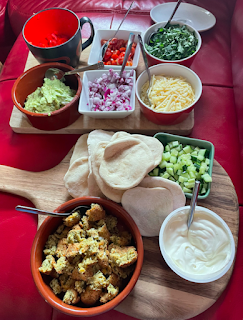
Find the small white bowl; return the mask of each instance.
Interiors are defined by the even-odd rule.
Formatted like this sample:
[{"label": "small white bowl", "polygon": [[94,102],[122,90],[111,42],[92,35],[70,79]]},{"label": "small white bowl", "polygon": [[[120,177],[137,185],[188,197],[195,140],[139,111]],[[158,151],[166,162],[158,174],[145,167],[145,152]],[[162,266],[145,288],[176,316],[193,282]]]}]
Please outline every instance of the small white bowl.
[{"label": "small white bowl", "polygon": [[[164,259],[170,268],[178,275],[182,278],[192,282],[199,283],[206,283],[214,281],[222,277],[230,268],[234,260],[235,254],[235,244],[233,236],[228,226],[222,218],[212,211],[204,207],[196,206],[195,213],[201,211],[213,221],[217,221],[217,224],[225,231],[228,236],[230,245],[230,254],[227,260],[223,266],[217,270],[213,272],[205,274],[194,273],[190,273],[185,271],[177,265],[168,253],[166,249],[165,239],[166,235],[166,231],[169,227],[169,224],[176,221],[177,227],[181,220],[187,220],[189,210],[190,206],[187,206],[176,209],[167,216],[162,225],[160,230],[159,239],[159,244],[162,255]],[[170,229],[170,235],[174,234]],[[182,211],[186,212],[183,215]],[[177,216],[177,220],[175,219]],[[189,254],[187,250],[188,256]]]},{"label": "small white bowl", "polygon": [[[100,60],[100,56],[99,56],[101,48],[101,40],[105,39],[108,40],[114,37],[116,30],[102,30],[100,29],[96,31],[93,41],[88,61],[88,65],[91,65],[96,63]],[[130,69],[135,69],[137,68],[140,55],[140,47],[138,41],[138,36],[136,35],[140,34],[141,36],[141,32],[124,30],[119,30],[116,36],[116,38],[126,40],[128,40],[129,36],[131,32],[135,34],[135,38],[134,42],[137,43],[136,49],[135,52],[133,59],[133,64],[132,66],[128,66],[125,68]],[[121,66],[109,65],[105,65],[104,69],[109,69],[111,68],[116,70],[120,70]]]},{"label": "small white bowl", "polygon": [[[110,70],[95,70],[93,71],[88,71],[84,72],[83,77],[82,89],[80,98],[79,102],[79,106],[78,110],[80,114],[86,115],[93,118],[104,119],[113,119],[124,118],[128,116],[134,112],[135,110],[135,91],[136,73],[134,69],[133,78],[133,87],[131,95],[131,101],[130,105],[132,109],[127,111],[91,111],[91,108],[89,103],[89,99],[88,82],[91,81],[93,82],[96,79],[100,77],[104,74],[108,74]],[[126,67],[124,71],[128,71],[132,70]],[[114,70],[114,72],[118,72],[119,74],[119,70]],[[110,68],[108,69],[112,69],[114,68]]]}]

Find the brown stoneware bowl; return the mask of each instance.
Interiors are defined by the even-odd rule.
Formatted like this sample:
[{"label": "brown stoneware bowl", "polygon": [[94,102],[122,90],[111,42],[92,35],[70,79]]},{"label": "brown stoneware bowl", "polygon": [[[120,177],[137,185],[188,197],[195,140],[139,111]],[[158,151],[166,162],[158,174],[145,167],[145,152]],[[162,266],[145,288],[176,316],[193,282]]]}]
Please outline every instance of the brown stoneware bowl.
[{"label": "brown stoneware bowl", "polygon": [[83,197],[79,198],[73,199],[63,204],[56,209],[55,212],[69,212],[76,207],[80,205],[89,205],[92,203],[98,203],[104,208],[107,214],[110,214],[118,218],[118,222],[128,230],[132,235],[134,244],[138,253],[138,257],[134,271],[130,277],[130,279],[122,291],[112,300],[104,304],[91,307],[80,307],[66,304],[57,296],[53,292],[49,286],[47,276],[41,274],[38,269],[41,265],[43,260],[43,250],[49,235],[55,231],[58,226],[62,223],[62,218],[50,217],[46,218],[38,230],[34,239],[31,251],[31,270],[34,281],[39,292],[44,299],[54,308],[68,315],[73,316],[87,317],[102,314],[114,308],[126,298],[135,286],[142,268],[144,252],[142,238],[138,228],[131,216],[119,205],[110,200],[108,200],[96,197]]},{"label": "brown stoneware bowl", "polygon": [[46,70],[50,68],[58,68],[64,71],[64,72],[69,71],[74,69],[70,66],[65,64],[59,63],[47,63],[38,65],[26,71],[18,77],[13,86],[11,93],[14,104],[21,112],[25,114],[32,125],[34,127],[41,130],[45,130],[49,131],[54,130],[58,130],[70,125],[77,120],[80,115],[78,111],[78,107],[81,90],[82,86],[80,78],[78,74],[66,76],[65,80],[65,84],[69,86],[72,89],[76,90],[76,93],[72,101],[63,107],[58,110],[54,111],[50,113],[36,113],[29,111],[24,108],[24,104],[26,99],[28,95],[35,91],[37,88],[42,86]]}]

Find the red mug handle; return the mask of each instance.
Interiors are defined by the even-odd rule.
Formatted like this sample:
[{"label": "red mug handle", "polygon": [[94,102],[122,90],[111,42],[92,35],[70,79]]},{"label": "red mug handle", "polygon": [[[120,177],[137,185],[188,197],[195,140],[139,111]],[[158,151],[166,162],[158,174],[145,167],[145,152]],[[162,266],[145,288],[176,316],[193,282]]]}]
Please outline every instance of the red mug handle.
[{"label": "red mug handle", "polygon": [[82,28],[85,23],[89,23],[91,28],[91,34],[89,38],[83,43],[82,44],[82,51],[90,45],[92,44],[95,32],[94,33],[94,29],[92,21],[87,17],[82,17],[80,20],[80,24],[81,28],[82,30]]}]

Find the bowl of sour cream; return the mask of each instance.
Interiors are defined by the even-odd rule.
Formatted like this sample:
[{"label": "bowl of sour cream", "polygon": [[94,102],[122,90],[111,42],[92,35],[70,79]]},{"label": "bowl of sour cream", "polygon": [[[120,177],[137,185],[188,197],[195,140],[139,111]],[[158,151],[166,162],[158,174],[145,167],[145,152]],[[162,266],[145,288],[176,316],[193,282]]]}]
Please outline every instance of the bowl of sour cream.
[{"label": "bowl of sour cream", "polygon": [[200,206],[196,206],[193,221],[189,230],[187,224],[188,215],[190,206],[185,206],[175,210],[168,215],[161,226],[159,237],[159,243],[161,252],[164,259],[170,268],[181,277],[189,281],[197,283],[205,283],[214,281],[222,277],[230,268],[234,260],[235,254],[235,244],[233,236],[228,226],[222,218],[211,210]]}]

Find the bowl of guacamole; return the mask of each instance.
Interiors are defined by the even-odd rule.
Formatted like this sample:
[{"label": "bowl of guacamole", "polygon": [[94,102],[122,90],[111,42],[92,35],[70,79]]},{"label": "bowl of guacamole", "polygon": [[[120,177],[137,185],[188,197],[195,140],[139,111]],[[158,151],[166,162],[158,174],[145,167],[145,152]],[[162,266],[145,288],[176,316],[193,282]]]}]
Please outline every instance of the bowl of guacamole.
[{"label": "bowl of guacamole", "polygon": [[51,116],[51,112],[58,110],[63,107],[67,104],[71,102],[75,95],[76,91],[68,86],[62,81],[57,79],[52,80],[45,78],[42,86],[37,88],[34,92],[28,95],[25,103],[24,108],[29,111],[37,113],[47,113]]},{"label": "bowl of guacamole", "polygon": [[68,126],[77,120],[80,115],[78,108],[79,100],[82,88],[81,80],[78,74],[76,74],[65,77],[65,81],[56,80],[52,80],[45,78],[45,73],[48,68],[58,68],[65,72],[73,69],[71,66],[56,62],[52,63],[44,63],[36,66],[26,71],[18,77],[13,86],[12,91],[12,99],[15,105],[21,112],[25,114],[32,126],[41,130],[58,130]]}]

